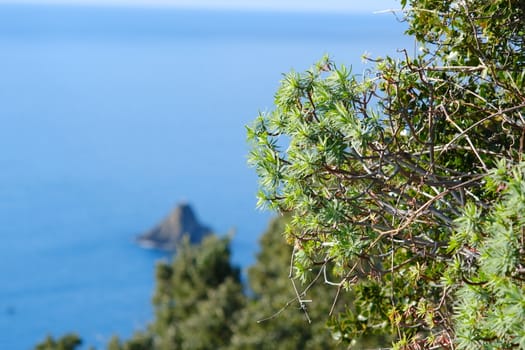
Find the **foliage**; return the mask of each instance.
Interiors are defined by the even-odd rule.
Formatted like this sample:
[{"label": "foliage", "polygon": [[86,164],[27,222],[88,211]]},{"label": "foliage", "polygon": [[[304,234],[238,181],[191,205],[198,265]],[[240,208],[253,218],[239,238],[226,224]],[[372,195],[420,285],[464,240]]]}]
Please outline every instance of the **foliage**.
[{"label": "foliage", "polygon": [[155,308],[155,319],[149,330],[152,338],[153,348],[161,350],[186,349],[218,349],[228,344],[232,331],[236,311],[241,308],[244,302],[239,270],[231,265],[230,258],[229,239],[211,236],[204,239],[200,245],[190,245],[187,239],[179,249],[171,265],[162,263],[157,266],[157,285],[153,301]]},{"label": "foliage", "polygon": [[229,343],[238,310],[244,305],[244,299],[239,270],[230,263],[229,237],[219,238],[213,234],[204,238],[200,244],[191,244],[186,238],[179,247],[172,263],[158,263],[156,270],[156,288],[153,300],[155,311],[155,318],[146,331],[136,332],[128,341],[122,341],[117,337],[113,337],[108,345],[108,350],[165,350],[188,349],[222,349]]},{"label": "foliage", "polygon": [[332,290],[321,285],[303,292],[301,300],[312,300],[312,302],[305,302],[301,305],[296,298],[289,272],[291,248],[285,244],[282,234],[289,217],[280,217],[271,221],[267,231],[260,237],[260,250],[255,264],[248,269],[248,279],[250,290],[250,298],[245,308],[241,311],[231,343],[230,349],[301,349],[332,349],[341,347],[340,341],[334,339],[326,327],[328,319],[327,315],[332,305]]},{"label": "foliage", "polygon": [[[335,339],[326,327],[328,319],[327,314],[332,306],[332,289],[324,287],[300,291],[304,299],[314,299],[312,303],[305,302],[306,306],[294,301],[295,295],[290,288],[292,284],[287,269],[290,265],[290,247],[284,244],[282,233],[289,217],[280,217],[273,220],[267,230],[261,237],[261,248],[255,264],[249,269],[248,278],[249,290],[245,291],[240,282],[239,270],[230,263],[229,237],[208,236],[199,244],[192,244],[187,240],[179,247],[172,263],[158,263],[156,271],[156,287],[153,302],[155,313],[154,321],[144,330],[135,332],[130,339],[123,340],[114,335],[107,345],[107,350],[213,349],[325,349],[346,348],[339,339]],[[37,350],[74,350],[58,344],[71,344],[68,336],[56,341],[49,337]],[[359,344],[376,345],[377,339],[363,339]],[[336,308],[340,310],[341,299]]]},{"label": "foliage", "polygon": [[172,265],[164,264],[157,265],[157,287],[153,301],[155,308],[155,320],[150,329],[154,335],[154,344],[156,349],[216,349],[227,344],[231,334],[231,319],[233,315],[243,304],[243,297],[239,270],[231,265],[230,259],[229,240],[225,238],[221,239],[213,236],[205,239],[200,246],[192,246],[187,242],[178,250]]},{"label": "foliage", "polygon": [[[187,241],[179,248],[172,264],[161,263],[157,266],[156,279],[156,289],[153,301],[155,308],[155,319],[146,331],[135,333],[131,339],[122,342],[115,336],[108,345],[108,350],[185,349],[266,349],[278,347],[283,349],[334,348],[337,344],[326,329],[326,313],[331,304],[331,298],[325,296],[308,310],[313,320],[311,325],[307,324],[303,311],[295,304],[280,312],[279,317],[260,323],[256,322],[282,309],[288,300],[293,300],[288,273],[284,270],[289,264],[290,249],[282,243],[282,234],[286,218],[281,218],[273,221],[267,232],[261,237],[261,249],[256,264],[250,268],[249,282],[252,289],[248,296],[244,292],[240,282],[239,270],[230,263],[229,239],[210,236],[198,245],[191,245]],[[321,296],[319,289],[315,295]]]},{"label": "foliage", "polygon": [[47,336],[45,340],[41,343],[40,343],[35,346],[35,350],[74,350],[78,348],[82,343],[82,341],[79,336],[73,333],[69,333],[55,340],[52,336]]},{"label": "foliage", "polygon": [[132,337],[132,338],[124,342],[120,342],[122,341],[116,336],[112,337],[108,344],[107,349],[110,350],[149,350],[153,348],[153,342],[152,338],[148,333],[142,332],[135,332]]},{"label": "foliage", "polygon": [[523,325],[525,318],[525,285],[523,277],[525,269],[525,164],[521,163],[507,174],[504,162],[499,169],[492,173],[487,182],[487,191],[501,190],[501,199],[483,214],[473,206],[466,206],[464,215],[458,219],[457,231],[452,239],[455,246],[468,246],[475,258],[476,266],[472,260],[463,260],[461,264],[452,265],[449,274],[462,276],[463,282],[456,292],[455,316],[457,323],[458,348],[490,348],[507,349],[515,347],[525,348],[525,329]]},{"label": "foliage", "polygon": [[[523,1],[439,0],[403,1],[405,19],[420,48],[420,52],[397,60],[390,57],[376,60],[375,69],[362,76],[352,75],[349,68],[338,66],[326,57],[305,73],[291,72],[285,76],[275,97],[275,110],[260,115],[247,132],[252,148],[250,159],[260,178],[260,205],[293,215],[285,237],[294,247],[294,278],[305,281],[317,278],[309,270],[315,265],[336,277],[335,294],[351,293],[354,303],[336,316],[332,329],[346,339],[377,332],[392,334],[395,348],[468,348],[474,344],[483,344],[489,349],[521,345],[521,331],[509,325],[524,323],[523,304],[515,302],[523,291],[524,271],[517,253],[523,249],[523,240],[512,241],[522,229],[520,215],[504,212],[503,205],[513,196],[494,184],[494,175],[514,169],[521,162],[525,140],[525,49],[525,6]],[[467,320],[467,301],[480,305],[494,297],[509,294],[494,311],[480,312],[479,317],[501,325],[499,330],[485,328],[473,314]],[[469,283],[469,275],[483,281],[473,293]],[[506,232],[495,236],[496,228],[507,227]],[[482,242],[486,245],[482,253],[475,248]],[[507,270],[493,270],[503,263]],[[515,186],[523,186],[520,177]]]},{"label": "foliage", "polygon": [[[192,349],[303,349],[336,348],[340,345],[326,328],[327,313],[332,304],[332,298],[325,293],[332,293],[326,288],[313,290],[313,294],[306,294],[305,298],[315,298],[316,302],[308,305],[309,324],[299,304],[293,303],[294,293],[290,290],[291,282],[286,269],[289,265],[290,248],[284,244],[282,235],[287,217],[282,217],[272,221],[266,233],[261,236],[261,247],[256,264],[249,269],[248,280],[251,290],[247,293],[243,292],[239,279],[239,271],[231,265],[229,251],[229,239],[210,236],[199,245],[191,245],[186,242],[179,248],[172,264],[161,263],[157,267],[157,284],[154,299],[155,319],[146,331],[136,332],[130,340],[122,341],[115,336],[108,344],[108,350]],[[266,318],[271,318],[263,322],[256,322]]]}]

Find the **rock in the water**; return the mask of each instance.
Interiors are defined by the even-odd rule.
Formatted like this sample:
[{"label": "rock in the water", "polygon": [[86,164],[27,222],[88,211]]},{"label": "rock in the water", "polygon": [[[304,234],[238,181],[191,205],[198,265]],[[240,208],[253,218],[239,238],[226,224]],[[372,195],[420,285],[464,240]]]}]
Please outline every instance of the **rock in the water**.
[{"label": "rock in the water", "polygon": [[190,205],[186,204],[179,204],[168,217],[155,227],[142,235],[138,237],[138,241],[143,247],[154,248],[165,250],[174,251],[180,241],[184,236],[188,236],[191,243],[199,243],[205,235],[211,234],[211,230],[207,227],[199,223]]}]

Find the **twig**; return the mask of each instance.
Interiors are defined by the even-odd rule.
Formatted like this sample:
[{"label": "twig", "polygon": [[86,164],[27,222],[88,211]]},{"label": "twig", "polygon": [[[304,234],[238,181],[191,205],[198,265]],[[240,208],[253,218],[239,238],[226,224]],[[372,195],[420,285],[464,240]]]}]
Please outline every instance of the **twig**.
[{"label": "twig", "polygon": [[480,156],[475,147],[470,139],[470,137],[463,131],[459,125],[452,120],[443,105],[440,105],[440,109],[442,110],[446,117],[446,120],[450,122],[458,131],[463,134],[470,146],[472,150],[480,162],[485,172],[488,172],[488,169],[486,165]]}]

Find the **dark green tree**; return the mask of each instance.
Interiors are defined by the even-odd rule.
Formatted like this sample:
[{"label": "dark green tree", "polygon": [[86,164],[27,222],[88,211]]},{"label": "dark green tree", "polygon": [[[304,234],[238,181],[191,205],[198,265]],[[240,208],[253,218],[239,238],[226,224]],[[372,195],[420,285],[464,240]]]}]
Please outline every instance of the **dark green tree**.
[{"label": "dark green tree", "polygon": [[158,264],[157,269],[157,285],[153,301],[155,308],[155,320],[150,329],[154,336],[153,338],[155,349],[167,350],[180,349],[218,349],[228,344],[232,331],[236,311],[242,307],[244,300],[240,278],[240,270],[232,265],[230,260],[229,239],[211,236],[204,239],[200,245],[191,246],[187,240],[182,245],[175,256],[172,264]]},{"label": "dark green tree", "polygon": [[[336,316],[333,330],[347,340],[378,331],[391,334],[394,348],[525,348],[525,334],[521,325],[525,322],[523,250],[524,242],[521,215],[516,210],[523,202],[522,192],[510,190],[524,185],[520,173],[525,137],[525,2],[515,0],[413,0],[405,1],[402,15],[418,45],[418,53],[404,52],[402,59],[377,59],[375,69],[363,76],[352,75],[350,70],[325,58],[305,73],[291,72],[285,76],[276,95],[274,111],[260,115],[247,133],[252,146],[251,160],[260,178],[260,205],[293,215],[285,236],[293,246],[294,278],[310,282],[318,278],[313,267],[333,273],[336,295],[351,294],[354,303]],[[513,203],[512,211],[501,207]],[[515,173],[511,179],[502,175]],[[469,303],[480,308],[468,308]]]},{"label": "dark green tree", "polygon": [[36,345],[35,350],[74,350],[78,348],[82,343],[81,338],[77,334],[69,333],[59,338],[55,339],[51,336],[47,336],[43,342]]},{"label": "dark green tree", "polygon": [[109,342],[107,348],[109,350],[149,350],[153,349],[153,338],[148,332],[138,331],[133,334],[132,338],[126,341],[122,342],[117,336],[113,336]]},{"label": "dark green tree", "polygon": [[[260,251],[257,256],[257,262],[248,269],[249,288],[252,294],[248,303],[241,313],[239,321],[236,325],[230,348],[235,349],[325,349],[336,348],[340,343],[334,339],[326,327],[333,297],[333,291],[326,288],[314,288],[301,295],[302,300],[312,300],[312,302],[298,302],[289,274],[291,247],[285,244],[283,235],[288,217],[281,217],[271,221],[267,231],[260,237]],[[300,282],[296,283],[301,287]]]},{"label": "dark green tree", "polygon": [[238,310],[244,305],[245,299],[242,288],[239,269],[233,266],[230,260],[230,239],[210,235],[197,245],[191,244],[186,238],[179,247],[172,263],[158,263],[156,270],[156,288],[153,300],[155,311],[154,320],[146,331],[138,332],[128,341],[122,342],[115,336],[108,345],[109,350],[136,350],[217,349],[225,348],[229,343]]}]

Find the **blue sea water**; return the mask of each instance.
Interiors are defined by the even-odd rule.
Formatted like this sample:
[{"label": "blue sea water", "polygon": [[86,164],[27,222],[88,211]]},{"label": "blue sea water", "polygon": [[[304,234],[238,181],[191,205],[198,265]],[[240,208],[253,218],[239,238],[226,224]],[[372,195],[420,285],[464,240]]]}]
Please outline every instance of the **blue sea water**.
[{"label": "blue sea water", "polygon": [[254,261],[258,239],[271,214],[255,210],[256,176],[246,165],[245,125],[255,118],[259,110],[271,110],[273,95],[284,72],[305,69],[328,52],[337,62],[354,65],[356,74],[365,70],[359,58],[366,51],[377,57],[412,44],[402,36],[403,26],[390,15],[349,15],[237,12],[50,6],[0,6],[0,12],[0,349],[28,350],[48,334],[58,336],[71,330],[80,334],[87,344],[102,349],[113,334],[126,338],[135,330],[144,328],[153,315],[150,302],[154,285],[153,267],[157,260],[169,258],[166,254],[139,248],[132,240],[164,217],[180,200],[192,203],[201,221],[223,234],[235,227],[233,246],[234,260],[244,268]]}]

